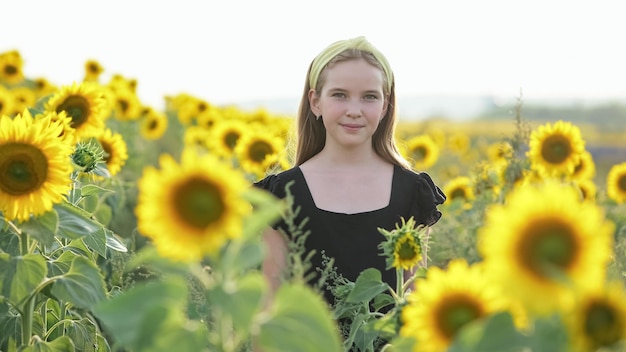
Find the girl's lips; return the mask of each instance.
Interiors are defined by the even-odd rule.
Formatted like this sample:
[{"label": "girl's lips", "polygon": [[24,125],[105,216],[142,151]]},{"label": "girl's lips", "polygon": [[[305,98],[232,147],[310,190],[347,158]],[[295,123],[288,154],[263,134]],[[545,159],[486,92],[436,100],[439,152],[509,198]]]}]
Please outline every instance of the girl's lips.
[{"label": "girl's lips", "polygon": [[361,125],[355,124],[342,124],[342,126],[348,128],[352,129],[356,129],[362,127]]}]

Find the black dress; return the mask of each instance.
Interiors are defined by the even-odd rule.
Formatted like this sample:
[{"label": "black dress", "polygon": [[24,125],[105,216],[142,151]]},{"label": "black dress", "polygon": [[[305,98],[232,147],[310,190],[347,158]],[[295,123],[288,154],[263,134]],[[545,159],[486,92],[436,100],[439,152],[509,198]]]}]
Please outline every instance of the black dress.
[{"label": "black dress", "polygon": [[[393,176],[391,195],[389,204],[385,208],[353,214],[338,213],[317,208],[314,202],[303,174],[298,166],[277,174],[267,176],[253,185],[257,187],[267,190],[279,198],[286,197],[285,187],[289,181],[296,181],[290,186],[290,191],[294,198],[294,206],[302,207],[294,224],[300,224],[306,217],[310,218],[304,229],[311,231],[305,243],[306,252],[313,250],[317,252],[312,259],[312,269],[323,268],[321,251],[323,250],[327,257],[334,258],[334,265],[342,276],[353,282],[364,269],[373,268],[380,270],[384,282],[395,288],[396,282],[395,269],[386,270],[386,262],[381,249],[377,246],[386,238],[378,231],[378,227],[391,230],[401,223],[401,218],[408,220],[412,215],[417,223],[429,226],[435,224],[441,216],[441,212],[437,210],[437,205],[442,204],[446,198],[440,188],[435,185],[427,173],[417,173],[395,165]],[[286,225],[282,220],[272,226],[276,229],[281,228],[288,234]],[[332,304],[335,298],[326,290],[325,299]]]}]

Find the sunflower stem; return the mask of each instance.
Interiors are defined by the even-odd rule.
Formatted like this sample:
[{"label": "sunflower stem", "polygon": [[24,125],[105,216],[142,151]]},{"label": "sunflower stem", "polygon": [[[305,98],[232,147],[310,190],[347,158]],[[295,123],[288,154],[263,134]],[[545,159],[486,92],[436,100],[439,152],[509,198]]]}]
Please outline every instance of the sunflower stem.
[{"label": "sunflower stem", "polygon": [[22,233],[19,237],[21,254],[24,255],[28,254],[30,249],[29,246],[29,237],[27,233],[26,232],[22,232]]},{"label": "sunflower stem", "polygon": [[31,338],[32,332],[33,314],[35,301],[35,297],[33,294],[25,303],[22,312],[22,345],[25,346],[29,344]]},{"label": "sunflower stem", "polygon": [[404,285],[404,271],[401,267],[397,267],[399,268],[396,268],[396,292],[399,300],[400,299],[404,297],[404,289],[403,291]]}]

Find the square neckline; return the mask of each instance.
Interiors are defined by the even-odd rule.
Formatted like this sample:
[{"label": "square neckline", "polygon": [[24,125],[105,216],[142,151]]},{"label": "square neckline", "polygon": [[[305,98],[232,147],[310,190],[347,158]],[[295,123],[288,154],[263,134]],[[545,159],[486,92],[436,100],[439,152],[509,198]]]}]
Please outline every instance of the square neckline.
[{"label": "square neckline", "polygon": [[295,168],[298,172],[298,176],[302,181],[303,186],[306,191],[308,198],[312,205],[317,211],[330,214],[339,215],[351,216],[366,215],[387,210],[391,206],[396,190],[395,191],[396,180],[399,174],[398,170],[399,166],[394,164],[393,166],[392,177],[391,189],[389,199],[385,206],[377,209],[370,210],[353,213],[338,212],[324,209],[318,207],[314,200],[308,184],[300,166],[296,166]]}]

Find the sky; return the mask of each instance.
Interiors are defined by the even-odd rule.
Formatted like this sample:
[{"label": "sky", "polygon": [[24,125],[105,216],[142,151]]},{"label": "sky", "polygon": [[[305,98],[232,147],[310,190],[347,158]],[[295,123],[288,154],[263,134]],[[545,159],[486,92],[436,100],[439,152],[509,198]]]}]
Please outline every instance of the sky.
[{"label": "sky", "polygon": [[336,40],[364,35],[388,58],[396,77],[396,92],[399,97],[418,95],[483,95],[509,99],[579,98],[584,99],[626,99],[626,51],[624,47],[626,26],[619,0],[568,1],[556,0],[439,0],[376,0],[291,0],[167,1],[113,0],[105,1],[75,0],[14,0],[4,3],[0,34],[0,52],[18,49],[24,60],[24,74],[30,78],[44,77],[59,86],[82,80],[87,59],[97,59],[104,68],[103,82],[115,73],[138,80],[137,93],[145,103],[161,108],[164,97],[184,93],[195,95],[217,105],[270,99],[299,98],[308,66],[317,53]]}]

